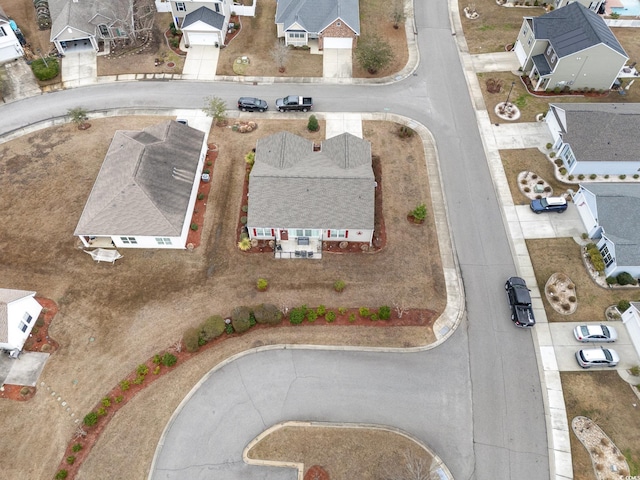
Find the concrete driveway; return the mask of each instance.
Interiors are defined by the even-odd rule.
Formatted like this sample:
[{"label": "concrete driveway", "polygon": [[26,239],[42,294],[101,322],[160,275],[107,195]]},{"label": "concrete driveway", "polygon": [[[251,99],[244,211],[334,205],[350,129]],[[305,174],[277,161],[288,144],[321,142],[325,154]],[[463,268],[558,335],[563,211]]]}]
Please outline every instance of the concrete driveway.
[{"label": "concrete driveway", "polygon": [[5,102],[10,102],[31,96],[40,94],[41,91],[30,67],[22,57],[12,62],[7,63],[3,65],[7,75],[8,88],[4,98]]},{"label": "concrete driveway", "polygon": [[25,386],[35,386],[40,375],[50,354],[39,352],[23,352],[18,359],[12,359],[5,355],[0,355],[0,384],[7,384]]},{"label": "concrete driveway", "polygon": [[61,67],[62,81],[65,88],[72,88],[85,85],[95,84],[97,81],[97,58],[96,53],[92,50],[83,50],[79,51],[73,51],[66,54],[61,60]]},{"label": "concrete driveway", "polygon": [[[602,346],[616,350],[620,357],[620,361],[615,370],[627,370],[636,365],[640,364],[638,355],[631,341],[625,325],[621,321],[613,322],[597,322],[585,321],[584,323],[596,324],[596,323],[614,327],[617,331],[619,336],[617,341],[613,343],[583,343],[579,342],[574,338],[573,329],[580,323],[574,322],[559,322],[549,323],[549,328],[551,333],[559,371],[582,371],[575,358],[575,352],[581,349],[590,348],[598,348]],[[604,367],[596,368],[592,367],[590,370],[609,370],[609,367]]]},{"label": "concrete driveway", "polygon": [[183,71],[183,78],[191,80],[212,80],[215,78],[219,57],[220,49],[214,46],[194,45],[188,48]]},{"label": "concrete driveway", "polygon": [[576,207],[571,202],[566,211],[560,214],[554,213],[545,213],[537,214],[532,211],[528,205],[519,205],[512,207],[521,226],[524,239],[549,238],[574,237],[580,237],[584,231],[584,226],[580,218]]},{"label": "concrete driveway", "polygon": [[352,78],[352,49],[323,49],[323,78]]}]

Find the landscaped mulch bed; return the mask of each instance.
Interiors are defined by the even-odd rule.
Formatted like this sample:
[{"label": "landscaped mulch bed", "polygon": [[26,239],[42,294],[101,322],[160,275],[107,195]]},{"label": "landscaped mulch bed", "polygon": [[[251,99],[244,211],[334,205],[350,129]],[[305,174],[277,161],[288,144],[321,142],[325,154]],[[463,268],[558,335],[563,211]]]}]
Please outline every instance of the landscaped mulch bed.
[{"label": "landscaped mulch bed", "polygon": [[[205,182],[201,180],[198,189],[198,196],[203,196],[202,200],[198,199],[195,204],[190,224],[199,226],[197,230],[190,229],[187,238],[187,248],[192,249],[200,246],[206,208],[211,187],[211,181]],[[212,176],[215,162],[218,156],[218,148],[216,144],[210,143],[207,151],[204,170],[209,170]]]}]

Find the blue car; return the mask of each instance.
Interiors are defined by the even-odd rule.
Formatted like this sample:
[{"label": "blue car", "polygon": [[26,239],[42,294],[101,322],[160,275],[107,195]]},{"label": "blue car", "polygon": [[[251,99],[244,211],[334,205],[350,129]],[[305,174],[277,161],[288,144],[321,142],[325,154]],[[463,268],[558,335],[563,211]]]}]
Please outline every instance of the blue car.
[{"label": "blue car", "polygon": [[562,197],[546,197],[548,198],[536,199],[531,201],[530,206],[531,210],[537,214],[544,212],[554,212],[561,213],[565,211],[568,207],[567,201]]}]

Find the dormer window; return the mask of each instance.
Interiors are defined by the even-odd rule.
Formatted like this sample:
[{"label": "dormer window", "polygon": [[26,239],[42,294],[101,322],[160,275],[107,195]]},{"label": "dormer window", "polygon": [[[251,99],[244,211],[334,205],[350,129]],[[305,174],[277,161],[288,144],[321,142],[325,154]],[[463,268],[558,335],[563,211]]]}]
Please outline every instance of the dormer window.
[{"label": "dormer window", "polygon": [[546,54],[547,56],[551,55],[551,53],[553,50],[552,46],[550,44],[547,49]]},{"label": "dormer window", "polygon": [[100,24],[98,27],[100,34],[104,37],[108,37],[109,35],[108,27],[104,24]]}]

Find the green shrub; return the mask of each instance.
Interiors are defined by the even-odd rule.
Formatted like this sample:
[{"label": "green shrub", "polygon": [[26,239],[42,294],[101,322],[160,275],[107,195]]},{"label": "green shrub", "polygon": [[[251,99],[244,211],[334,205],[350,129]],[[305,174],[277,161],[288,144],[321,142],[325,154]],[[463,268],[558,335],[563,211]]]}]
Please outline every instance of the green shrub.
[{"label": "green shrub", "polygon": [[121,403],[124,399],[125,398],[121,395],[114,397],[115,404],[116,403]]},{"label": "green shrub", "polygon": [[369,308],[365,307],[360,307],[359,310],[359,315],[363,318],[368,318],[371,314]]},{"label": "green shrub", "polygon": [[616,277],[612,277],[610,276],[606,278],[606,282],[608,285],[612,285],[617,284],[617,280]]},{"label": "green shrub", "polygon": [[198,224],[194,222],[195,223],[192,223],[190,227],[192,231],[197,231],[198,229]]},{"label": "green shrub", "polygon": [[104,416],[108,413],[107,412],[106,408],[102,407],[99,407],[96,412],[98,416]]},{"label": "green shrub", "polygon": [[143,383],[145,379],[145,376],[143,375],[137,375],[133,382],[135,385],[139,385]]},{"label": "green shrub", "polygon": [[636,365],[632,367],[631,367],[629,371],[630,371],[631,375],[636,376],[640,376],[640,365]]},{"label": "green shrub", "polygon": [[617,304],[616,306],[618,310],[622,313],[626,311],[629,307],[630,309],[630,302],[626,300],[620,300]]},{"label": "green shrub", "polygon": [[120,388],[122,392],[126,391],[130,388],[130,384],[129,380],[122,380],[120,383]]},{"label": "green shrub", "polygon": [[201,332],[202,336],[207,342],[212,340],[220,336],[224,333],[226,324],[223,318],[219,315],[215,315],[207,318],[203,323],[201,327]]},{"label": "green shrub", "polygon": [[66,462],[70,465],[74,465],[73,464],[75,461],[76,457],[72,455],[66,458]]},{"label": "green shrub", "polygon": [[137,375],[143,376],[147,375],[149,371],[149,367],[145,364],[139,364],[136,370]]},{"label": "green shrub", "polygon": [[155,354],[152,360],[153,363],[157,365],[159,365],[161,361],[161,356],[159,354]]},{"label": "green shrub", "polygon": [[304,320],[306,316],[307,311],[307,307],[304,305],[300,307],[293,308],[289,314],[289,320],[291,324],[301,324]]},{"label": "green shrub", "polygon": [[259,278],[257,281],[256,285],[258,290],[261,291],[265,291],[268,287],[268,282],[267,280],[263,278]]},{"label": "green shrub", "polygon": [[229,335],[230,335],[234,333],[234,329],[232,325],[233,324],[226,324],[225,327],[225,333]]},{"label": "green shrub", "polygon": [[199,200],[203,200],[205,198],[205,194],[201,192],[199,194],[198,192],[197,199]]},{"label": "green shrub", "polygon": [[620,14],[616,12],[611,12],[610,17],[613,19],[618,19],[620,16]]},{"label": "green shrub", "polygon": [[326,313],[326,307],[323,305],[321,305],[317,307],[316,312],[317,316],[321,317],[325,315]]},{"label": "green shrub", "polygon": [[399,127],[398,134],[400,138],[410,138],[415,134],[414,130],[407,126],[403,125]]},{"label": "green shrub", "polygon": [[157,365],[154,369],[152,373],[155,375],[158,375],[159,374],[161,369],[160,365]]},{"label": "green shrub", "polygon": [[381,306],[378,311],[378,317],[382,320],[389,320],[391,317],[391,309],[390,307],[385,305],[386,306]]},{"label": "green shrub", "polygon": [[31,64],[31,68],[36,78],[41,81],[46,81],[50,80],[54,78],[59,74],[60,68],[58,60],[55,58],[47,58],[46,61],[42,59],[38,59],[34,60]]},{"label": "green shrub", "polygon": [[336,317],[336,313],[332,311],[328,311],[325,316],[326,321],[330,323],[335,321]]},{"label": "green shrub", "polygon": [[174,48],[178,48],[180,43],[179,39],[177,38],[172,38],[169,40],[170,46]]},{"label": "green shrub", "polygon": [[344,289],[346,285],[344,281],[342,280],[336,280],[333,285],[334,290],[337,292],[342,292]]},{"label": "green shrub", "polygon": [[355,322],[356,318],[356,317],[355,313],[351,313],[349,316],[349,322]]},{"label": "green shrub", "polygon": [[250,322],[251,311],[248,307],[244,306],[239,306],[234,309],[231,314],[231,324],[235,332],[240,333],[247,331],[251,327]]},{"label": "green shrub", "polygon": [[635,174],[634,173],[633,178],[636,179],[640,178],[640,174]]},{"label": "green shrub", "polygon": [[255,153],[254,151],[250,151],[250,152],[246,154],[244,158],[247,165],[251,167],[254,165],[255,159]]},{"label": "green shrub", "polygon": [[597,177],[597,175],[595,174],[591,174],[589,178],[592,180],[595,180]]},{"label": "green shrub", "polygon": [[341,315],[343,315],[347,312],[347,308],[343,307],[339,307],[338,309],[338,313]]},{"label": "green shrub", "polygon": [[[590,258],[592,264],[595,269],[599,272],[603,272],[605,268],[604,261],[601,253],[594,244],[588,244],[587,247],[587,252]],[[596,248],[589,248],[589,245],[592,245]]]},{"label": "green shrub", "polygon": [[171,367],[174,366],[177,362],[177,357],[174,355],[168,352],[166,352],[162,357],[161,364],[167,367]]},{"label": "green shrub", "polygon": [[619,179],[623,180],[626,179],[626,175],[625,174],[621,174],[620,176],[619,174]]},{"label": "green shrub", "polygon": [[275,305],[271,304],[262,304],[257,306],[253,310],[253,314],[257,323],[262,324],[275,325],[281,323],[283,316],[282,312]]},{"label": "green shrub", "polygon": [[199,339],[200,333],[197,328],[189,328],[184,332],[182,340],[187,351],[192,353],[197,351],[199,347]]},{"label": "green shrub", "polygon": [[250,315],[250,320],[249,318],[250,323],[251,328],[257,324],[254,313],[251,310]]},{"label": "green shrub", "polygon": [[627,272],[623,272],[619,274],[618,274],[616,278],[619,285],[637,285],[637,281],[632,275]]},{"label": "green shrub", "polygon": [[605,175],[604,176],[605,179],[609,179],[609,175],[607,174]]},{"label": "green shrub", "polygon": [[72,446],[72,451],[75,453],[79,452],[83,448],[81,444],[79,443],[77,443]]},{"label": "green shrub", "polygon": [[101,402],[103,406],[103,407],[107,408],[111,406],[111,402],[110,398],[106,397],[104,398],[103,398]]},{"label": "green shrub", "polygon": [[61,469],[56,473],[55,478],[57,480],[62,480],[66,479],[68,475],[68,471],[64,469]]},{"label": "green shrub", "polygon": [[242,212],[247,213],[248,211],[248,205],[243,205],[241,208]]},{"label": "green shrub", "polygon": [[562,167],[560,169],[559,167],[559,172],[561,175],[565,175],[567,172],[566,168]]},{"label": "green shrub", "polygon": [[559,167],[563,165],[563,163],[562,159],[557,159],[554,161],[555,165]]},{"label": "green shrub", "polygon": [[[570,181],[574,179],[574,175],[569,175],[568,177],[568,181],[569,179]],[[548,188],[550,187],[545,187]]]},{"label": "green shrub", "polygon": [[96,424],[98,420],[98,414],[95,412],[91,412],[88,414],[84,416],[83,422],[85,426],[92,426]]},{"label": "green shrub", "polygon": [[308,122],[307,129],[312,132],[315,132],[319,130],[319,124],[317,119],[315,115],[310,115]]},{"label": "green shrub", "polygon": [[547,143],[546,145],[546,149],[549,150],[552,148],[552,143]]},{"label": "green shrub", "polygon": [[373,321],[377,321],[379,318],[377,313],[372,313],[370,316],[370,320]]},{"label": "green shrub", "polygon": [[556,153],[554,152],[550,152],[549,155],[550,158],[554,158],[556,155]]},{"label": "green shrub", "polygon": [[310,322],[314,322],[317,318],[317,314],[315,310],[309,309],[306,315],[307,320]]},{"label": "green shrub", "polygon": [[579,180],[584,180],[585,176],[584,174],[579,174],[578,177]]},{"label": "green shrub", "polygon": [[415,209],[411,211],[411,215],[417,220],[421,221],[425,219],[427,214],[426,206],[423,202],[423,204],[418,205]]}]

